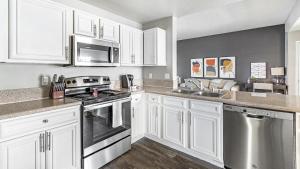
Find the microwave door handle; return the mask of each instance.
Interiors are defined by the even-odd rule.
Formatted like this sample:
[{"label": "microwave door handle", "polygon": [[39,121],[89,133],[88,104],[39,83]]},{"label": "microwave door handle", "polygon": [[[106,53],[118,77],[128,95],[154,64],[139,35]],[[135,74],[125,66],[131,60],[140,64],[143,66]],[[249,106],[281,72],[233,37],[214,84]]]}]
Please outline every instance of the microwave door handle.
[{"label": "microwave door handle", "polygon": [[114,63],[114,59],[113,46],[111,46],[110,51],[110,63]]}]

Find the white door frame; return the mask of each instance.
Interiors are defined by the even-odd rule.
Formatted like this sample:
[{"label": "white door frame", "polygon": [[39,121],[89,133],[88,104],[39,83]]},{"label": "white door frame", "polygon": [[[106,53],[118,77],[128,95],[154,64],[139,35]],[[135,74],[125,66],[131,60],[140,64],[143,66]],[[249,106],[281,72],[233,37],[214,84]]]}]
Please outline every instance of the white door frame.
[{"label": "white door frame", "polygon": [[296,91],[297,93],[295,94],[300,95],[300,41],[296,41],[296,56],[295,61],[296,59],[296,64],[294,65],[295,67],[295,83],[294,81]]}]

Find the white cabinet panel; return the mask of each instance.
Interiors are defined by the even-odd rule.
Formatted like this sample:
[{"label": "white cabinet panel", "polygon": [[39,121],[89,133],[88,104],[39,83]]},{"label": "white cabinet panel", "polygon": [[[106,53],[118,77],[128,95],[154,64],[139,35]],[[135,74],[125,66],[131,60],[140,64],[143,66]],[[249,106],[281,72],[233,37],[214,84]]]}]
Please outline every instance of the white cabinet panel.
[{"label": "white cabinet panel", "polygon": [[120,43],[121,45],[121,64],[124,66],[139,66],[143,65],[143,33],[142,31],[135,28],[129,27],[130,26],[121,25],[120,31],[121,35],[120,37],[121,37]]},{"label": "white cabinet panel", "polygon": [[41,151],[40,144],[41,146],[40,137],[40,133],[36,133],[38,134],[34,134],[9,141],[0,143],[0,168],[3,169],[44,169],[45,167],[43,162],[44,160],[44,152],[39,152]]},{"label": "white cabinet panel", "polygon": [[100,39],[108,40],[110,41],[119,42],[120,36],[120,25],[118,23],[105,19],[101,19],[100,22]]},{"label": "white cabinet panel", "polygon": [[221,163],[222,159],[221,148],[222,148],[221,144],[222,140],[222,134],[221,130],[222,128],[221,117],[212,115],[208,113],[199,112],[195,111],[191,111],[190,116],[190,149],[196,152],[207,156],[220,161]]},{"label": "white cabinet panel", "polygon": [[148,133],[152,135],[157,137],[161,137],[160,132],[161,120],[160,115],[161,117],[161,109],[160,105],[153,103],[149,103],[148,106]]},{"label": "white cabinet panel", "polygon": [[184,146],[184,140],[183,142],[184,136],[184,111],[180,109],[173,108],[166,106],[164,106],[163,109],[163,138],[166,140],[182,146]]},{"label": "white cabinet panel", "polygon": [[85,12],[79,11],[74,11],[74,32],[75,34],[87,36],[92,37],[97,37],[97,35],[98,19],[96,16],[89,14]]},{"label": "white cabinet panel", "polygon": [[73,169],[80,168],[80,151],[79,149],[80,145],[79,140],[80,142],[79,131],[79,124],[73,124],[69,125],[46,131],[46,147],[47,151],[46,158],[47,159],[46,163],[47,169]]},{"label": "white cabinet panel", "polygon": [[22,62],[51,63],[64,64],[69,63],[66,47],[68,35],[67,28],[67,12],[70,12],[65,6],[48,0],[10,0],[9,3],[10,30],[9,35],[9,61],[14,62]]},{"label": "white cabinet panel", "polygon": [[162,29],[158,28],[153,28],[144,31],[144,65],[153,66],[166,66],[166,31]]},{"label": "white cabinet panel", "polygon": [[0,62],[5,61],[8,57],[8,0],[1,0],[0,3],[0,19],[1,23],[0,30]]},{"label": "white cabinet panel", "polygon": [[132,111],[131,115],[132,115],[131,121],[132,137],[132,142],[134,142],[138,140],[144,136],[145,130],[145,113],[143,99],[143,95],[141,94],[136,94],[132,95]]}]

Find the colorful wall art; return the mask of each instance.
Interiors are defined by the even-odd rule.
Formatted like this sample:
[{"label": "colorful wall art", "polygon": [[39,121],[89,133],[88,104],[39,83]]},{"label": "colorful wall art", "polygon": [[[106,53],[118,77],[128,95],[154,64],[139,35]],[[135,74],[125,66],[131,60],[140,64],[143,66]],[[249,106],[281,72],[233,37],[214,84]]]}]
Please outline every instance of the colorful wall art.
[{"label": "colorful wall art", "polygon": [[191,77],[203,77],[203,59],[201,58],[197,59],[191,59]]},{"label": "colorful wall art", "polygon": [[204,77],[209,78],[217,78],[218,76],[218,58],[204,58]]},{"label": "colorful wall art", "polygon": [[219,75],[219,77],[222,78],[236,78],[236,63],[235,58],[236,60],[235,56],[227,56],[225,57],[220,57],[219,60],[219,72],[220,70]]}]

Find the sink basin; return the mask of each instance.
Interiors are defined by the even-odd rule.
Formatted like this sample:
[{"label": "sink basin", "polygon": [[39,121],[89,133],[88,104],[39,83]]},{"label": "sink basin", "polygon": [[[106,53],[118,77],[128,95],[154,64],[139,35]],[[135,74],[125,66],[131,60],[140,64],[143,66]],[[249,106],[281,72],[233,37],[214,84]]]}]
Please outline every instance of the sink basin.
[{"label": "sink basin", "polygon": [[178,89],[171,91],[175,93],[187,94],[191,94],[195,92],[196,91],[182,89]]},{"label": "sink basin", "polygon": [[219,97],[223,95],[224,94],[212,92],[202,91],[198,91],[200,92],[196,92],[192,93],[193,95],[200,96],[215,97]]}]

